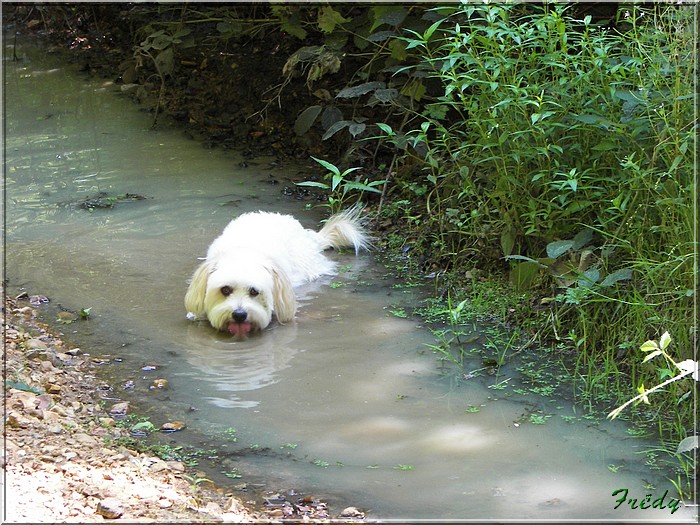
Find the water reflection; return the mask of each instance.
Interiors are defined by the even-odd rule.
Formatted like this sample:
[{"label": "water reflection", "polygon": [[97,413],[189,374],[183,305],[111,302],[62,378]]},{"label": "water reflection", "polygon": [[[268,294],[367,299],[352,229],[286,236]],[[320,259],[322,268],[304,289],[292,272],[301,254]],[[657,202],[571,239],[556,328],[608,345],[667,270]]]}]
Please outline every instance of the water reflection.
[{"label": "water reflection", "polygon": [[246,393],[280,382],[280,372],[289,367],[292,359],[300,350],[296,341],[297,329],[294,323],[283,326],[273,326],[262,334],[243,341],[233,341],[230,336],[216,332],[205,322],[191,323],[187,330],[184,349],[181,354],[192,367],[188,375],[195,381],[212,383],[219,396],[210,395],[203,398],[218,408],[254,408],[260,403],[256,395],[247,396]]}]

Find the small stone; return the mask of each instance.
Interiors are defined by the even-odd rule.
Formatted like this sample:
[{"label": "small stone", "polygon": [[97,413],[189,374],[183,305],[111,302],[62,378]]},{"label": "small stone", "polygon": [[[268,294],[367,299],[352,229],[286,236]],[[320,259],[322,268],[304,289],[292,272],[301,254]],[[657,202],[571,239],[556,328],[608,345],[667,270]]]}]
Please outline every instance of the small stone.
[{"label": "small stone", "polygon": [[36,408],[39,403],[36,393],[17,390],[11,390],[12,396],[10,406],[18,408],[23,408],[24,410],[28,410]]},{"label": "small stone", "polygon": [[184,472],[185,470],[185,466],[182,462],[176,461],[167,461],[166,463],[170,469],[171,470],[175,472]]},{"label": "small stone", "polygon": [[124,509],[121,502],[115,498],[105,498],[98,503],[97,507],[96,512],[106,518],[111,519],[116,519],[120,517],[124,514]]},{"label": "small stone", "polygon": [[39,339],[34,338],[29,340],[25,343],[26,348],[29,350],[46,350],[48,347],[45,342],[44,342]]},{"label": "small stone", "polygon": [[49,302],[49,300],[46,296],[40,295],[33,295],[29,297],[30,303],[34,306],[38,306],[42,304],[45,304]]},{"label": "small stone", "polygon": [[223,520],[221,517],[223,513],[220,507],[217,503],[213,502],[208,502],[203,509],[199,507],[198,511],[209,515],[211,521],[219,522]]},{"label": "small stone", "polygon": [[174,421],[168,422],[163,424],[160,428],[161,431],[168,432],[173,432],[181,430],[185,428],[186,424],[181,421]]},{"label": "small stone", "polygon": [[59,323],[68,324],[75,321],[80,317],[73,312],[61,311],[57,315],[57,320]]},{"label": "small stone", "polygon": [[19,414],[15,412],[11,412],[7,417],[6,422],[7,426],[11,428],[28,428],[30,425],[30,421],[26,418]]},{"label": "small stone", "polygon": [[76,414],[69,413],[65,408],[60,405],[56,404],[51,407],[50,410],[63,417],[67,417],[74,418]]},{"label": "small stone", "polygon": [[36,314],[34,309],[30,306],[26,306],[17,310],[17,313],[23,315],[26,319],[30,319],[35,317]]},{"label": "small stone", "polygon": [[61,391],[61,387],[55,384],[49,384],[46,389],[47,393],[52,394],[59,394]]},{"label": "small stone", "polygon": [[364,518],[365,514],[355,507],[347,507],[341,512],[340,517],[345,517]]},{"label": "small stone", "polygon": [[55,406],[55,402],[51,395],[47,394],[41,394],[36,396],[36,400],[37,404],[35,405],[37,409],[44,410],[49,409]]},{"label": "small stone", "polygon": [[153,472],[160,472],[164,470],[168,470],[169,466],[162,460],[158,459],[152,463],[149,467],[149,470]]},{"label": "small stone", "polygon": [[162,389],[167,388],[169,383],[167,379],[155,379],[152,384],[153,387],[158,389]]},{"label": "small stone", "polygon": [[110,409],[109,412],[110,415],[126,415],[127,411],[128,411],[129,403],[127,400],[126,402],[122,402],[114,404]]},{"label": "small stone", "polygon": [[[73,435],[73,439],[79,444],[87,446],[97,445],[98,441],[90,435],[80,432]],[[113,423],[115,421],[110,418],[105,419],[110,419]]]},{"label": "small stone", "polygon": [[109,417],[99,417],[98,420],[101,426],[106,427],[114,427],[116,423],[116,422],[113,418]]},{"label": "small stone", "polygon": [[63,433],[63,427],[59,424],[55,423],[57,424],[51,424],[46,427],[47,432],[54,434],[59,434]]}]

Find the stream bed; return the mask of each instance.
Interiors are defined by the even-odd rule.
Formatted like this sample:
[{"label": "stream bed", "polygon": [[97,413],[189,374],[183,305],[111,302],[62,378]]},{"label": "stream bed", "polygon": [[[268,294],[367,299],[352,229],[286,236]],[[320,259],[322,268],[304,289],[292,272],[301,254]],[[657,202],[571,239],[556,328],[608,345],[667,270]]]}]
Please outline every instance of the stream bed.
[{"label": "stream bed", "polygon": [[[493,386],[518,387],[520,379],[514,366],[501,368],[497,377],[463,378],[461,371],[447,370],[426,345],[435,342],[429,330],[417,321],[392,314],[392,306],[420,300],[419,290],[403,288],[371,254],[330,254],[339,263],[339,275],[301,287],[298,318],[286,326],[274,324],[260,336],[237,342],[204,324],[186,321],[183,300],[188,280],[207,247],[229,221],[240,213],[261,209],[294,214],[306,227],[317,228],[324,212],[284,194],[305,166],[283,164],[275,158],[248,158],[238,151],[207,149],[166,125],[152,131],[152,115],[142,112],[112,81],[92,79],[33,45],[19,45],[15,62],[10,47],[5,48],[5,148],[6,256],[9,293],[41,293],[50,299],[45,319],[85,353],[105,357],[102,380],[112,385],[114,399],[127,400],[157,426],[171,420],[185,421],[186,429],[166,436],[170,443],[209,449],[206,476],[235,491],[247,482],[276,490],[299,490],[327,500],[334,516],[348,504],[362,509],[370,520],[579,519],[676,521],[686,514],[665,508],[635,508],[612,493],[627,488],[629,498],[673,498],[676,492],[661,470],[650,469],[647,454],[655,443],[632,436],[622,421],[588,421],[568,401],[536,395],[516,395]],[[89,319],[67,324],[55,323],[55,311],[89,309]],[[168,389],[152,388],[155,379],[166,379]]]}]

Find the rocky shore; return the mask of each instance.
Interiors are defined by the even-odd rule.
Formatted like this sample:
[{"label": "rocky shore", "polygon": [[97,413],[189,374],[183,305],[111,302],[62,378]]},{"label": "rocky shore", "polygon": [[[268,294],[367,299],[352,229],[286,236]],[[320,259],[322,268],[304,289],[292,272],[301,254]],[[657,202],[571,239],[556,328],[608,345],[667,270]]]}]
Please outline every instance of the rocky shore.
[{"label": "rocky shore", "polygon": [[194,483],[181,462],[167,461],[114,445],[114,439],[127,434],[100,405],[93,363],[80,349],[70,348],[44,325],[35,319],[35,308],[28,297],[5,300],[3,311],[4,412],[5,438],[2,466],[5,470],[4,522],[27,523],[54,522],[101,522],[108,519],[126,522],[258,522],[267,520],[232,495]]}]

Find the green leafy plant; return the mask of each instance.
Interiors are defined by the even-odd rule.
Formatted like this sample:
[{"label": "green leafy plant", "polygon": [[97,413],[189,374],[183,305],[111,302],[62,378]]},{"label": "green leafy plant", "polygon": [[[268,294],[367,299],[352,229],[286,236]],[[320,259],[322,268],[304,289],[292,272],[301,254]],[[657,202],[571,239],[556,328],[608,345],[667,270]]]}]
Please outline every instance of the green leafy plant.
[{"label": "green leafy plant", "polygon": [[160,84],[159,94],[154,111],[153,127],[156,126],[165,91],[166,79],[173,74],[175,65],[174,53],[177,46],[192,45],[193,41],[187,38],[191,33],[191,29],[184,27],[178,27],[172,31],[168,28],[156,30],[148,26],[143,30],[146,32],[151,31],[139,45],[135,46],[133,55],[135,69],[143,68],[147,62],[155,68],[155,75],[158,79]]},{"label": "green leafy plant", "polygon": [[[613,419],[619,416],[625,408],[631,405],[636,405],[640,403],[650,404],[649,395],[656,392],[664,391],[665,388],[690,376],[695,382],[700,381],[700,376],[698,370],[698,361],[687,359],[677,362],[667,351],[672,341],[671,335],[665,331],[658,340],[648,340],[640,346],[639,350],[646,354],[642,362],[646,363],[661,357],[664,359],[666,366],[659,367],[659,378],[664,381],[648,390],[642,382],[637,389],[639,394],[621,405],[609,413],[606,417]],[[693,484],[690,480],[694,477],[695,463],[695,458],[688,458],[683,455],[698,448],[698,435],[685,436],[678,444],[672,454],[676,457],[684,472],[687,486]],[[677,403],[693,404],[690,396],[694,392],[692,387],[679,397]],[[683,483],[679,475],[678,479],[672,480],[680,495],[684,494]]]},{"label": "green leafy plant", "polygon": [[149,421],[142,421],[135,424],[129,428],[131,434],[137,436],[145,436],[155,431],[156,429],[154,425]]},{"label": "green leafy plant", "polygon": [[[616,418],[628,405],[641,403],[650,404],[648,395],[690,375],[696,381],[700,380],[698,373],[698,362],[691,359],[687,359],[677,363],[666,351],[671,342],[671,337],[668,332],[665,332],[658,341],[653,340],[649,340],[640,346],[640,351],[645,352],[646,355],[642,362],[644,363],[662,355],[673,368],[671,369],[665,368],[661,370],[661,379],[668,377],[666,380],[650,389],[645,389],[643,382],[638,388],[639,394],[622,405],[609,413],[608,417],[612,419]],[[689,398],[691,392],[690,390],[680,398],[679,402],[683,402]],[[697,447],[697,435],[694,439],[695,447]]]},{"label": "green leafy plant", "polygon": [[300,186],[320,188],[329,192],[327,205],[333,213],[341,211],[348,205],[350,200],[358,201],[364,192],[382,193],[377,187],[382,185],[385,181],[368,181],[350,180],[349,175],[361,168],[355,167],[349,168],[341,172],[339,168],[327,161],[313,157],[312,159],[328,170],[324,177],[327,182],[309,181],[295,183]]},{"label": "green leafy plant", "polygon": [[[694,158],[693,63],[694,11],[686,6],[620,6],[614,31],[579,12],[572,4],[463,4],[430,9],[423,27],[404,25],[397,37],[406,53],[393,72],[392,83],[401,78],[425,88],[421,96],[395,110],[406,117],[379,126],[384,145],[400,136],[406,145],[398,167],[392,167],[392,197],[405,203],[401,210],[416,252],[439,268],[490,267],[508,273],[514,289],[540,292],[527,322],[535,322],[542,310],[548,313],[533,335],[575,357],[576,396],[592,410],[597,404],[623,398],[629,376],[637,383],[649,380],[650,368],[635,362],[628,334],[646,331],[651,322],[674,327],[684,359],[692,347],[693,324],[687,313],[694,300]],[[670,421],[693,418],[687,404],[676,405],[671,390],[662,397],[665,408],[661,430],[681,438],[682,429]],[[394,220],[399,220],[398,210],[387,207]]]},{"label": "green leafy plant", "polygon": [[242,477],[242,476],[235,468],[223,473],[226,477],[233,479],[238,479]]}]

